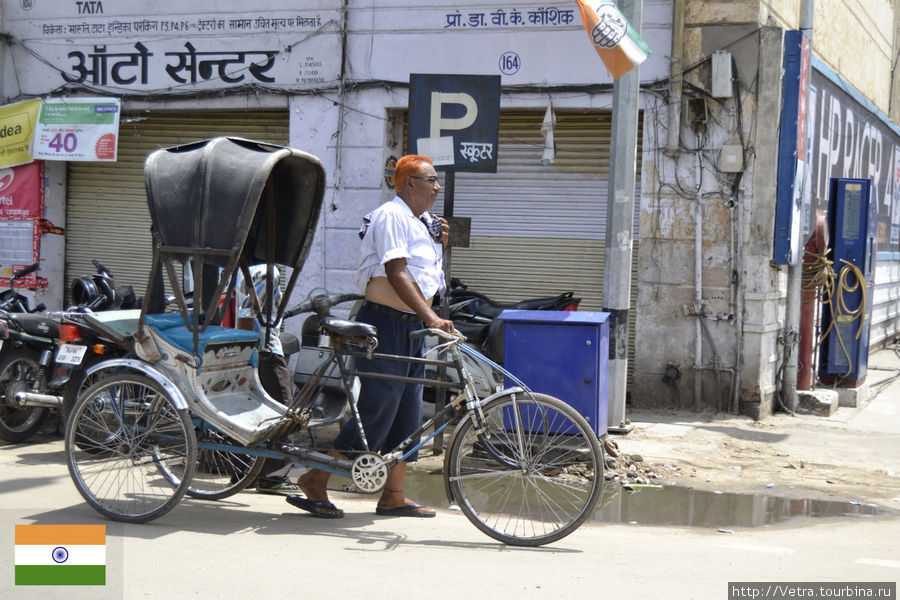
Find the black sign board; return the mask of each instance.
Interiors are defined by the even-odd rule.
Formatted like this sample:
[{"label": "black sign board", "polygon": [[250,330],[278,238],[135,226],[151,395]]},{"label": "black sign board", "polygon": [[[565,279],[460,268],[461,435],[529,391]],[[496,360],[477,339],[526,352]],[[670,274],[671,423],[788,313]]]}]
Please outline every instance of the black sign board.
[{"label": "black sign board", "polygon": [[495,173],[497,169],[497,157],[499,130],[500,76],[467,75],[411,74],[407,147],[409,153],[425,155],[432,159],[436,169],[462,171]]}]

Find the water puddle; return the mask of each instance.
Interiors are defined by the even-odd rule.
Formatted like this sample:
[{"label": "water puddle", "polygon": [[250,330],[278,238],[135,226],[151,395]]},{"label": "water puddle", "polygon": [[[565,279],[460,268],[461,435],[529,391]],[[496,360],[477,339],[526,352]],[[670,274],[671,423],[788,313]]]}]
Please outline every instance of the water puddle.
[{"label": "water puddle", "polygon": [[884,514],[886,510],[875,505],[840,501],[789,498],[758,494],[743,494],[703,491],[677,486],[667,486],[660,488],[639,488],[632,491],[626,491],[617,486],[607,486],[591,519],[592,522],[611,522],[649,525],[692,526],[710,528],[755,527],[779,523],[800,518]]},{"label": "water puddle", "polygon": [[[788,498],[773,495],[728,493],[697,490],[681,486],[643,487],[628,492],[617,485],[607,484],[595,511],[588,522],[606,522],[664,526],[686,526],[723,529],[734,527],[756,527],[819,517],[866,516],[889,514],[889,510],[878,505],[841,501]],[[450,506],[444,491],[444,477],[439,473],[431,473],[411,468],[406,474],[405,485],[407,495],[424,504],[446,509]]]}]

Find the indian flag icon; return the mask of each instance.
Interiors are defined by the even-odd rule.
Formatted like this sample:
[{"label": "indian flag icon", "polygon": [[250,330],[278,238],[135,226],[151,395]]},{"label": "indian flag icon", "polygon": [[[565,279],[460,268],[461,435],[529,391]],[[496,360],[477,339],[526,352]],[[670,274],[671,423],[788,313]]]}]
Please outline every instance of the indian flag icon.
[{"label": "indian flag icon", "polygon": [[106,554],[105,525],[15,525],[15,585],[106,585]]}]

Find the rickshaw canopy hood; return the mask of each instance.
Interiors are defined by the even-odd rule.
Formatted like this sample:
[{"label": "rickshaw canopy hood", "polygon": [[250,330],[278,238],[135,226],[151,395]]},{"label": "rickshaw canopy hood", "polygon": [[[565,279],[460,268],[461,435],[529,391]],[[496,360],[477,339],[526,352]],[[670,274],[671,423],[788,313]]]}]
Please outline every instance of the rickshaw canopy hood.
[{"label": "rickshaw canopy hood", "polygon": [[237,259],[245,258],[249,264],[276,263],[300,269],[308,254],[324,195],[325,173],[321,162],[313,155],[290,148],[234,137],[217,137],[211,139],[154,151],[145,161],[145,183],[150,214],[157,245],[167,247],[169,256],[185,261],[201,249],[208,252],[203,261],[233,272]]},{"label": "rickshaw canopy hood", "polygon": [[[321,162],[310,154],[286,147],[234,137],[219,137],[152,152],[145,161],[145,182],[154,240],[154,258],[136,338],[141,344],[146,341],[144,326],[147,314],[164,312],[161,299],[164,271],[177,303],[186,331],[193,337],[194,355],[202,347],[199,335],[222,319],[239,269],[249,278],[249,265],[267,264],[267,291],[265,306],[261,306],[255,292],[251,293],[259,324],[265,329],[265,340],[276,329],[311,245],[324,194],[325,174]],[[275,307],[272,302],[275,264],[292,268],[282,301]],[[190,267],[194,283],[190,309],[177,270],[180,263],[182,268]],[[157,355],[148,350],[148,357]]]}]

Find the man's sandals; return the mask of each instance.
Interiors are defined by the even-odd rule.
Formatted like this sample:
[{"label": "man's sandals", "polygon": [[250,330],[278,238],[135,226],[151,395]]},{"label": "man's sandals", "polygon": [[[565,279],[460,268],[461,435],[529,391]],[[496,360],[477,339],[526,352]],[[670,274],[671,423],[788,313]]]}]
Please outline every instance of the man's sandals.
[{"label": "man's sandals", "polygon": [[430,518],[436,516],[436,512],[425,506],[415,503],[407,504],[392,508],[388,508],[376,507],[376,514],[382,516],[386,516],[397,517],[395,516],[409,517]]},{"label": "man's sandals", "polygon": [[295,483],[288,481],[278,481],[274,482],[260,482],[256,487],[256,491],[260,493],[271,494],[295,494],[302,489]]},{"label": "man's sandals", "polygon": [[[388,508],[376,506],[376,514],[381,516],[400,517],[409,517],[430,518],[436,516],[436,512],[428,507],[413,502],[409,502],[399,506]],[[398,494],[402,494],[403,490],[386,489],[386,491]]]},{"label": "man's sandals", "polygon": [[332,519],[341,518],[344,516],[343,510],[337,508],[331,502],[326,500],[318,501],[311,500],[297,495],[290,495],[285,498],[288,503],[296,507],[309,512],[314,516],[320,518],[328,518]]}]

